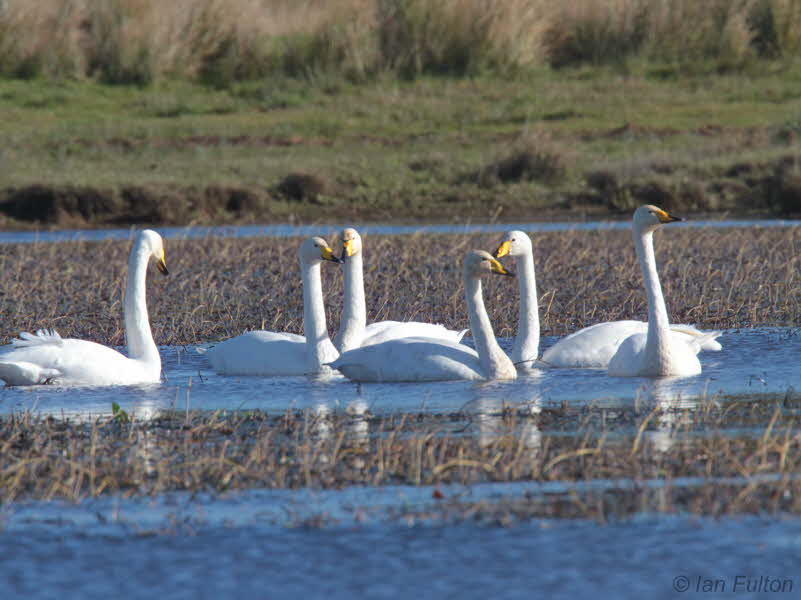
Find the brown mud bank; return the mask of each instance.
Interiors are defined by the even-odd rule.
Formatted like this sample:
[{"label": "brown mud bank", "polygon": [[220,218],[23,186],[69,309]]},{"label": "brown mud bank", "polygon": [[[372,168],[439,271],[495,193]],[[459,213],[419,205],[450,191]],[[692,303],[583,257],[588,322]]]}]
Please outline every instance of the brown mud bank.
[{"label": "brown mud bank", "polygon": [[[676,173],[669,165],[644,177],[630,177],[611,170],[596,170],[584,173],[577,185],[543,190],[533,198],[514,188],[515,184],[561,178],[558,157],[545,156],[523,148],[449,182],[439,182],[437,190],[424,199],[400,191],[393,195],[363,190],[357,181],[344,181],[309,172],[291,172],[272,186],[145,184],[110,187],[38,184],[0,189],[0,229],[55,228],[97,228],[146,224],[160,226],[316,221],[450,222],[457,214],[459,219],[541,220],[622,217],[641,204],[649,203],[686,214],[725,213],[729,216],[784,217],[801,215],[801,159],[792,155],[764,163],[742,162],[728,166],[717,175]],[[426,166],[416,163],[409,167],[418,170]]]}]

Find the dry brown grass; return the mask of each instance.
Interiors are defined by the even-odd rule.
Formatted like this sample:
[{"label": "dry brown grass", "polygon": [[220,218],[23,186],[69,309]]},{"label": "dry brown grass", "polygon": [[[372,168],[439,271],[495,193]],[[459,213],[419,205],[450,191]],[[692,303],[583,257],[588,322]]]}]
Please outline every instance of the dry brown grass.
[{"label": "dry brown grass", "polygon": [[796,56],[801,48],[801,33],[796,25],[801,14],[800,0],[711,0],[702,4],[691,0],[584,0],[568,3],[516,0],[489,2],[485,0],[350,0],[343,2],[268,0],[178,0],[168,3],[145,0],[31,2],[8,0],[0,22],[0,71],[11,75],[97,76],[106,81],[121,83],[145,83],[164,77],[204,78],[223,84],[268,73],[309,74],[324,71],[360,78],[389,70],[409,76],[427,72],[464,74],[489,69],[500,72],[536,66],[625,61],[633,57],[688,64],[707,59],[724,68],[737,66],[754,56]]},{"label": "dry brown grass", "polygon": [[[157,344],[192,344],[222,340],[252,328],[302,332],[302,293],[296,256],[297,239],[210,239],[195,241],[166,241],[170,277],[163,278],[154,271],[148,280],[149,308]],[[801,289],[798,248],[801,243],[801,228],[721,230],[665,229],[656,236],[657,261],[672,321],[694,323],[705,328],[730,328],[801,323]],[[0,293],[0,341],[6,343],[24,329],[57,328],[61,334],[118,346],[124,343],[121,307],[129,244],[119,242],[0,245],[0,269],[6,283]],[[561,335],[600,321],[646,317],[646,299],[628,232],[597,231],[538,234],[533,237],[543,335]],[[439,322],[456,329],[468,327],[461,283],[461,258],[465,250],[475,247],[493,250],[501,236],[416,235],[412,236],[365,236],[365,276],[369,320],[397,319]],[[515,281],[491,279],[485,285],[487,304],[497,335],[507,337],[516,333],[517,287]],[[329,329],[336,332],[341,308],[342,278],[336,265],[324,264],[323,273]]]},{"label": "dry brown grass", "polygon": [[[151,420],[121,424],[112,417],[82,424],[24,413],[0,419],[0,502],[28,498],[77,500],[106,493],[152,494],[175,490],[216,491],[255,488],[337,488],[349,485],[407,485],[470,484],[482,482],[627,480],[634,488],[566,495],[544,505],[527,499],[500,508],[513,515],[592,516],[649,510],[671,511],[680,509],[707,514],[776,511],[800,512],[801,435],[796,414],[766,402],[735,402],[704,399],[696,411],[660,406],[653,408],[551,407],[531,416],[508,406],[493,414],[403,415],[376,417],[368,413],[291,411],[273,417],[262,413],[164,413]],[[698,487],[672,486],[672,481],[687,477],[700,478]],[[665,482],[659,491],[637,485],[649,479]],[[478,510],[455,499],[452,508]],[[716,483],[713,478],[739,478]],[[483,506],[485,514],[497,508]]]}]

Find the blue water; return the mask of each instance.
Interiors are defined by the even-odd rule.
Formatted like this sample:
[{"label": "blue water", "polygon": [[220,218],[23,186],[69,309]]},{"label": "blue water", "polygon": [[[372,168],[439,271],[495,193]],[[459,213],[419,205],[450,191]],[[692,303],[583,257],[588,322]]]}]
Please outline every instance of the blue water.
[{"label": "blue water", "polygon": [[[606,230],[628,230],[631,225],[630,220],[615,221],[561,222],[419,225],[402,225],[368,224],[359,227],[362,234],[446,234],[501,233],[515,229],[535,233],[544,232]],[[297,225],[279,224],[272,225],[159,227],[158,232],[167,239],[201,239],[209,237],[288,237],[317,235],[328,236],[339,232],[348,225]],[[123,229],[36,231],[0,231],[0,243],[34,243],[76,241],[133,240],[135,229]],[[799,226],[801,221],[775,220],[707,220],[687,221],[671,224],[671,228],[681,227],[698,228],[779,228]]]},{"label": "blue water", "polygon": [[[222,495],[174,493],[147,498],[104,497],[75,504],[39,501],[11,503],[0,512],[0,598],[329,598],[581,598],[586,597],[673,598],[675,584],[692,586],[682,597],[730,597],[736,584],[768,576],[793,589],[786,597],[801,595],[801,519],[744,517],[719,519],[643,514],[603,526],[593,522],[535,519],[506,526],[442,519],[431,487],[390,486],[379,488],[350,487],[343,490],[253,490]],[[674,442],[673,422],[706,402],[727,402],[722,395],[745,396],[762,393],[794,395],[801,387],[797,358],[801,353],[801,330],[774,328],[726,332],[720,339],[724,351],[702,354],[703,374],[692,378],[664,380],[609,378],[603,370],[541,370],[510,383],[354,384],[338,377],[324,382],[297,378],[217,377],[194,348],[163,347],[165,382],[156,385],[109,388],[0,388],[0,414],[27,410],[82,420],[110,413],[112,400],[143,421],[166,409],[258,409],[278,414],[290,407],[324,412],[348,410],[354,415],[350,436],[370,436],[370,422],[358,417],[368,409],[375,414],[464,411],[475,416],[463,434],[491,439],[501,425],[497,410],[506,403],[534,412],[547,405],[628,409],[662,407],[642,441],[664,450]],[[493,502],[503,498],[568,497],[572,490],[663,486],[663,481],[593,481],[576,483],[552,482],[491,483],[467,487],[439,486],[446,500]],[[542,433],[532,421],[524,438],[526,450],[537,451]],[[726,593],[705,594],[692,591],[708,579],[724,583]],[[691,487],[716,481],[689,479],[671,481],[671,487]],[[618,428],[611,416],[606,428],[613,436]],[[742,597],[777,597],[767,591]]]},{"label": "blue water", "polygon": [[[503,527],[465,522],[451,523],[374,514],[364,517],[356,510],[360,505],[371,506],[371,489],[340,492],[326,492],[318,502],[310,492],[297,492],[298,518],[306,516],[307,507],[349,503],[351,516],[324,521],[322,526],[307,527],[294,517],[289,493],[245,492],[217,498],[179,493],[150,500],[99,499],[72,506],[60,503],[21,503],[5,511],[0,540],[0,598],[188,598],[326,598],[332,600],[358,598],[676,598],[676,589],[691,588],[679,597],[701,598],[740,597],[798,597],[801,586],[798,564],[801,557],[801,520],[793,518],[730,517],[718,519],[644,514],[602,526],[589,521],[532,520]],[[738,594],[735,586],[755,585],[760,577],[778,581],[783,593]],[[277,520],[252,509],[260,503],[272,506],[283,501],[284,515]],[[707,579],[719,582],[717,594],[695,592]],[[405,502],[403,490],[394,489],[395,505]]]},{"label": "blue water", "polygon": [[[719,339],[724,350],[700,354],[704,373],[694,377],[674,379],[611,378],[601,369],[536,369],[512,382],[461,382],[382,384],[354,384],[339,376],[323,381],[294,377],[240,377],[218,376],[210,369],[204,356],[191,347],[162,347],[164,381],[160,384],[106,388],[60,388],[56,386],[25,388],[0,388],[0,414],[30,410],[43,414],[91,417],[110,414],[112,399],[128,411],[148,419],[164,409],[182,410],[257,409],[276,414],[288,409],[343,410],[353,406],[366,407],[374,414],[420,411],[442,413],[470,410],[490,412],[506,403],[523,409],[565,404],[578,406],[631,407],[635,402],[650,406],[680,401],[685,407],[724,394],[739,396],[764,393],[779,394],[801,392],[801,371],[798,367],[798,358],[801,354],[801,330],[788,328],[764,328],[726,331]],[[510,350],[512,339],[501,339],[501,346]],[[544,337],[543,350],[558,338]]]}]

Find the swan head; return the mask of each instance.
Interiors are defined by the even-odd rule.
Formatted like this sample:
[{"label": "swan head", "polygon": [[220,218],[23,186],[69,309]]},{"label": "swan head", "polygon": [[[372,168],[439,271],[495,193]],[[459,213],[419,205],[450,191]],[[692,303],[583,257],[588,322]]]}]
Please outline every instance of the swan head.
[{"label": "swan head", "polygon": [[513,273],[505,269],[502,264],[486,251],[478,250],[472,250],[467,253],[464,260],[464,264],[465,274],[471,277],[481,277],[490,274],[496,274],[511,277],[515,276]]},{"label": "swan head", "polygon": [[138,233],[136,242],[147,254],[149,258],[155,259],[157,268],[164,276],[170,274],[166,265],[164,247],[162,238],[156,231],[149,230],[143,230]]},{"label": "swan head", "polygon": [[314,236],[305,240],[299,249],[299,256],[302,264],[314,264],[323,261],[329,261],[337,263],[342,262],[340,258],[334,255],[333,250],[323,238]]},{"label": "swan head", "polygon": [[505,234],[502,242],[494,253],[494,258],[500,258],[507,255],[511,257],[515,257],[526,256],[532,254],[532,245],[530,237],[524,232],[518,230],[510,231]]},{"label": "swan head", "polygon": [[358,232],[353,228],[346,228],[341,232],[342,250],[340,257],[343,263],[346,261],[348,257],[354,256],[362,251],[362,241]]},{"label": "swan head", "polygon": [[643,231],[652,231],[663,224],[682,220],[681,218],[672,215],[662,209],[653,205],[643,205],[634,212],[633,221],[634,228]]}]

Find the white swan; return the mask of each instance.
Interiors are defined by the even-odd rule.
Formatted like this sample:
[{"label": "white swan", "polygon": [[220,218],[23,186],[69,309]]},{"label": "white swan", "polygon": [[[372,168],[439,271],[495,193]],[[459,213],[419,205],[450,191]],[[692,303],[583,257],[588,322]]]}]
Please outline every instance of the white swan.
[{"label": "white swan", "polygon": [[[518,323],[518,330],[510,357],[519,368],[546,367],[571,368],[606,368],[610,360],[624,340],[634,334],[647,332],[648,322],[629,320],[599,323],[582,329],[563,338],[543,353],[540,361],[536,361],[540,339],[540,326],[532,246],[530,237],[522,231],[509,231],[495,253],[496,259],[508,255],[515,259],[520,288],[520,307]],[[701,350],[721,351],[721,345],[715,340],[722,332],[703,332],[690,325],[671,325],[671,335],[687,340],[697,339]]]},{"label": "white swan", "polygon": [[653,205],[645,205],[637,209],[634,214],[632,232],[636,252],[642,272],[648,301],[648,324],[647,333],[637,333],[625,339],[609,362],[608,372],[609,376],[643,376],[652,377],[697,375],[703,370],[697,355],[704,340],[719,332],[713,332],[700,337],[682,337],[671,333],[668,315],[656,267],[653,244],[653,232],[659,225],[679,220]]},{"label": "white swan", "polygon": [[326,322],[321,280],[321,263],[325,261],[340,262],[323,238],[313,237],[305,240],[298,250],[303,287],[304,312],[303,319],[305,337],[296,334],[265,331],[251,331],[225,341],[204,352],[217,373],[227,375],[294,376],[323,374],[330,370],[324,365],[339,356],[329,337]]},{"label": "white swan", "polygon": [[344,353],[330,365],[353,381],[381,382],[505,379],[514,379],[516,375],[515,367],[497,343],[483,302],[481,277],[490,273],[511,276],[498,261],[486,252],[475,250],[467,253],[464,260],[464,277],[465,295],[469,313],[470,327],[473,334],[477,351],[458,343],[448,340],[419,337],[393,339],[382,343],[355,349]]},{"label": "white swan", "polygon": [[362,240],[358,232],[352,228],[345,228],[342,233],[342,241],[343,247],[341,257],[344,264],[344,288],[343,309],[340,328],[334,340],[334,345],[340,353],[360,347],[404,337],[425,337],[459,342],[467,330],[459,331],[450,330],[442,325],[416,322],[382,321],[366,325],[366,306],[363,276]]},{"label": "white swan", "polygon": [[160,272],[167,274],[162,237],[150,229],[138,233],[130,254],[124,305],[124,317],[128,357],[115,350],[94,342],[75,339],[63,339],[56,331],[38,330],[36,334],[20,333],[20,339],[0,348],[0,378],[8,385],[35,385],[52,383],[62,385],[87,385],[98,386],[140,384],[160,381],[161,367],[160,355],[151,333],[146,304],[146,271],[150,259],[155,258]]}]

